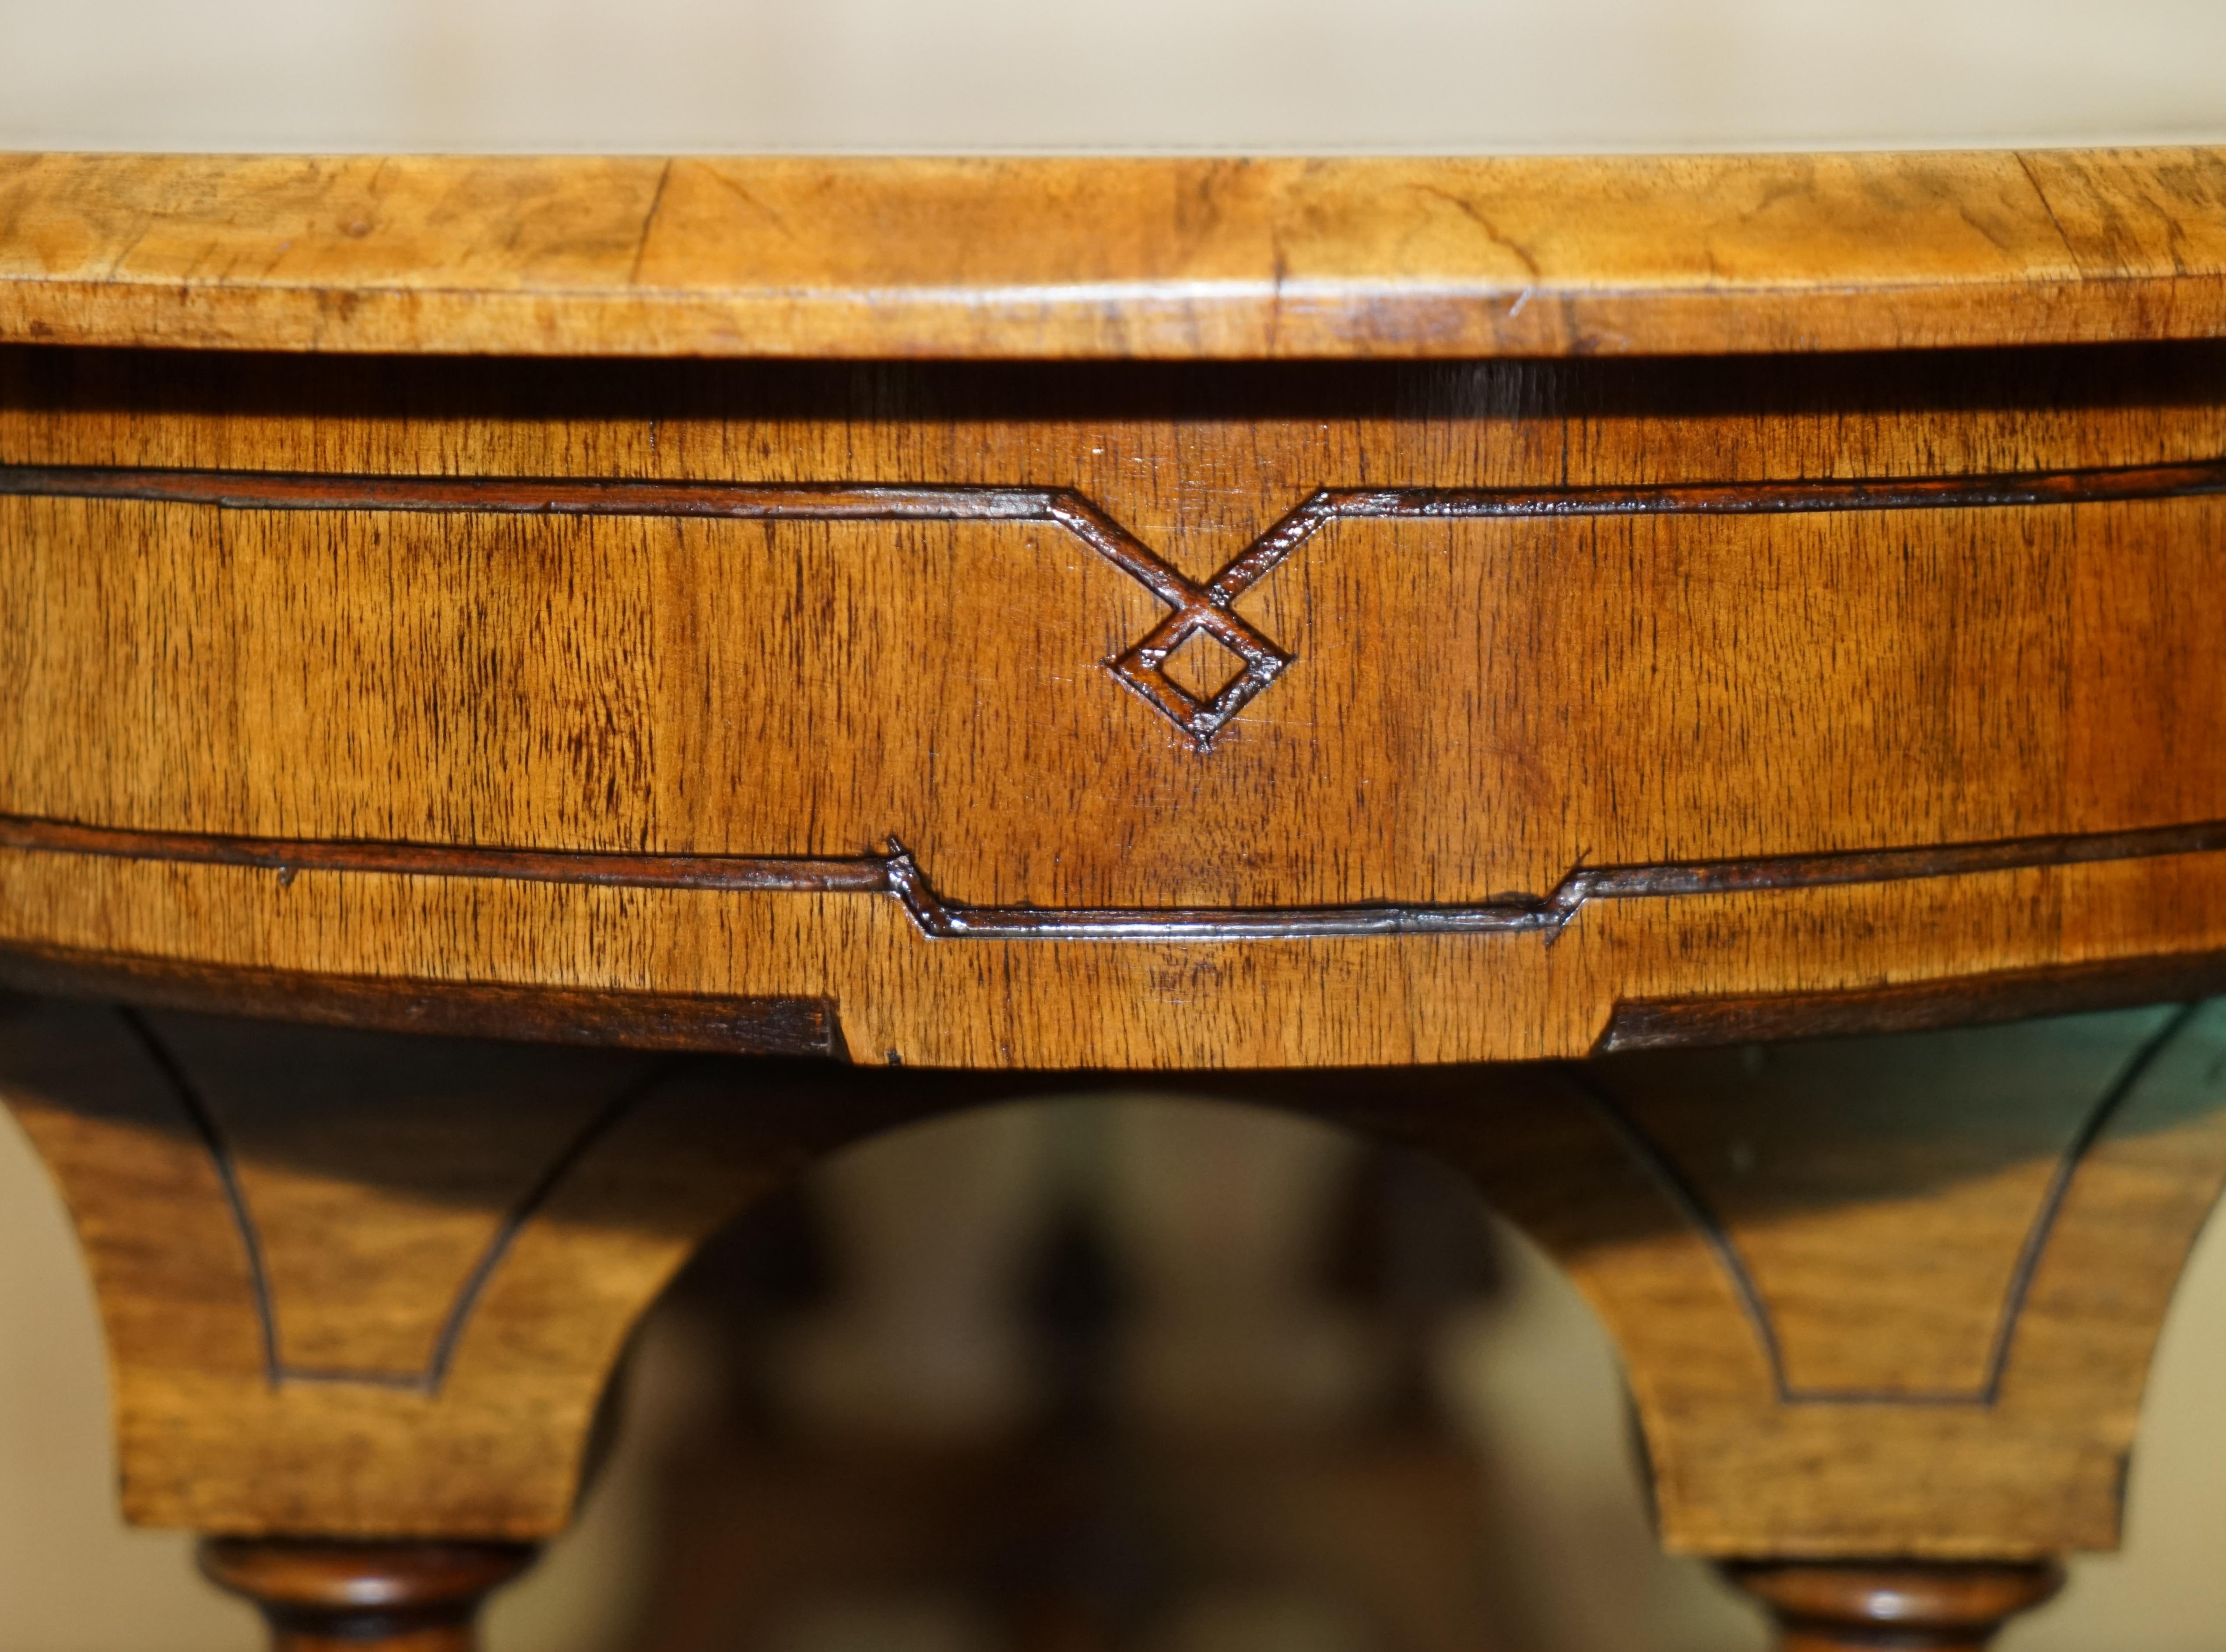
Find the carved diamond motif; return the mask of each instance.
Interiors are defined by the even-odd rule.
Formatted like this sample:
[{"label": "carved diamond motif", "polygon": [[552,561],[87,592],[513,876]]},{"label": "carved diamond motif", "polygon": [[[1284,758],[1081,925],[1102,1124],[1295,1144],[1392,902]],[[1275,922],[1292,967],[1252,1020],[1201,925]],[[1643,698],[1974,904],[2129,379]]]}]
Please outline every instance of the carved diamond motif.
[{"label": "carved diamond motif", "polygon": [[[1214,737],[1290,662],[1290,658],[1248,622],[1216,603],[1202,591],[1199,603],[1184,606],[1168,616],[1144,639],[1108,663],[1115,676],[1182,730],[1200,752],[1208,749]],[[1165,669],[1168,659],[1185,646],[1216,645],[1234,659],[1239,667],[1218,692],[1203,698],[1174,680]]]}]

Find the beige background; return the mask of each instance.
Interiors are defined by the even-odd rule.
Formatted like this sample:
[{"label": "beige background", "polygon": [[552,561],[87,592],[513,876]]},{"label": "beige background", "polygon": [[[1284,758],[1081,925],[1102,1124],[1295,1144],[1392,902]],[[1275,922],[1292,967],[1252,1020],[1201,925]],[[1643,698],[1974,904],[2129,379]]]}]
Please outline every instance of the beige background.
[{"label": "beige background", "polygon": [[[1606,150],[2226,141],[2226,0],[1130,0],[1120,6],[1031,0],[0,0],[0,148],[824,150],[1075,148]],[[0,1125],[0,1652],[245,1652],[256,1640],[250,1617],[194,1581],[181,1537],[124,1532],[111,1510],[101,1357],[88,1292],[58,1203],[13,1125]],[[1550,1605],[1547,1652],[1727,1652],[1759,1644],[1752,1621],[1695,1566],[1654,1559],[1626,1455],[1614,1364],[1592,1318],[1558,1279],[1530,1262],[1509,1308],[1447,1338],[1447,1386],[1498,1455]],[[2215,1648],[2226,1617],[2226,1227],[2212,1230],[2185,1285],[2151,1393],[2126,1555],[2084,1561],[2067,1602],[2012,1631],[2005,1652]],[[690,1417],[689,1327],[668,1315],[646,1336],[623,1453],[572,1537],[493,1614],[490,1652],[592,1652],[624,1618],[646,1464]]]},{"label": "beige background", "polygon": [[2226,6],[2215,0],[1125,0],[1117,4],[1065,0],[0,0],[0,147],[655,149],[1131,146],[1598,149],[2167,141],[2226,135]]}]

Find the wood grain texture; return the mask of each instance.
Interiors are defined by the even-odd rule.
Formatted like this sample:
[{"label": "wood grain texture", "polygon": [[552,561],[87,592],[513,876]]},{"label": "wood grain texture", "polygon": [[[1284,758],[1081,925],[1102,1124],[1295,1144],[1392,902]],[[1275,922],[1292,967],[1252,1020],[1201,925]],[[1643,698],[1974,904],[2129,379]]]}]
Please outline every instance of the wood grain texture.
[{"label": "wood grain texture", "polygon": [[0,157],[0,339],[87,344],[370,352],[891,358],[1399,358],[1831,350],[2215,337],[2226,325],[2226,164],[2216,150],[1472,159],[818,159],[18,156]]},{"label": "wood grain texture", "polygon": [[477,1644],[474,1622],[483,1598],[530,1566],[536,1551],[525,1546],[503,1544],[358,1542],[219,1538],[205,1540],[199,1549],[200,1569],[213,1583],[257,1604],[270,1627],[272,1652],[469,1652]]},{"label": "wood grain texture", "polygon": [[1987,1030],[1612,1056],[1577,1066],[1401,1078],[1326,1102],[1336,1116],[1407,1135],[1472,1171],[1490,1199],[1565,1266],[1613,1332],[1645,1432],[1647,1462],[1663,1539],[1673,1549],[1724,1556],[2000,1560],[2115,1547],[2142,1384],[2174,1279],[2226,1176],[2226,1005],[2149,1008]]},{"label": "wood grain texture", "polygon": [[1778,1652],[1849,1652],[1886,1645],[1911,1652],[1980,1652],[2016,1614],[2042,1605],[2063,1588],[2064,1569],[2052,1562],[2007,1566],[1980,1563],[1920,1565],[1885,1563],[1835,1566],[1779,1561],[1727,1565],[1727,1579],[1766,1604],[1779,1629]]},{"label": "wood grain texture", "polygon": [[[2007,1559],[2114,1547],[2145,1368],[2186,1251],[2226,1180],[2226,1001],[1882,1040],[1638,1054],[1563,1066],[1179,1074],[1148,1081],[1161,1092],[1294,1107],[1422,1146],[1462,1168],[1585,1289],[1617,1341],[1636,1400],[1663,1537],[1674,1550],[1727,1557]],[[226,1533],[539,1540],[568,1519],[598,1400],[633,1323],[686,1253],[750,1198],[845,1144],[913,1119],[992,1101],[1139,1087],[1135,1075],[959,1072],[596,1053],[347,1032],[22,999],[0,1024],[0,1088],[63,1187],[91,1263],[111,1343],[125,1509],[137,1521]]]},{"label": "wood grain texture", "polygon": [[[22,733],[0,751],[0,936],[19,946],[230,970],[683,998],[824,1001],[862,1058],[985,1067],[1372,1064],[1580,1055],[1625,1001],[1847,994],[1986,975],[2200,957],[2226,947],[2226,659],[2223,659],[2226,354],[2190,347],[1765,361],[1172,368],[359,362],[31,350],[0,356],[0,691]],[[1257,641],[1276,662],[1236,706],[1154,698],[1186,626]]]},{"label": "wood grain texture", "polygon": [[2226,993],[2226,953],[2195,953],[1974,975],[1837,992],[1626,1001],[1619,1004],[1593,1051],[1604,1054],[1667,1047],[1752,1043],[1816,1036],[1843,1036],[2019,1022],[2078,1011],[2197,999]]},{"label": "wood grain texture", "polygon": [[753,1196],[830,1146],[917,1110],[903,1098],[827,1098],[789,1067],[752,1069],[661,1056],[358,1033],[15,999],[0,1017],[0,1089],[56,1177],[75,1219],[99,1298],[111,1364],[122,1504],[134,1521],[239,1534],[539,1539],[569,1520],[596,1405],[633,1322],[695,1245]]},{"label": "wood grain texture", "polygon": [[595,991],[467,981],[334,975],[257,968],[218,968],[176,960],[31,946],[0,947],[0,985],[46,995],[124,1001],[154,1008],[257,1016],[272,1019],[391,1031],[639,1049],[834,1057],[845,1057],[832,1006],[821,999],[743,998]]},{"label": "wood grain texture", "polygon": [[[2191,996],[2226,952],[2226,156],[2147,152],[1432,162],[0,157],[0,979],[137,1005],[10,1002],[0,1014],[0,1086],[66,1190],[102,1298],[128,1513],[226,1534],[537,1540],[566,1521],[601,1392],[633,1322],[690,1249],[752,1196],[844,1142],[937,1110],[1173,1068],[1168,1088],[1292,1105],[1417,1141],[1463,1165],[1591,1294],[1624,1353],[1668,1543],[1717,1556],[2014,1560],[2112,1544],[2143,1372],[2183,1255],[2226,1177],[2226,1010],[2139,1006],[2044,1026],[1491,1067],[1458,1064]],[[1891,1595],[1936,1645],[1969,1644],[2053,1577],[2039,1566],[1969,1589],[1823,1572],[1747,1578],[1820,1647],[1885,1632],[1861,1615]],[[250,1590],[345,1572],[219,1550]],[[858,1056],[785,1066],[679,1054],[701,1046]],[[619,1047],[569,1050],[422,1036],[465,1031]],[[216,1019],[213,1008],[422,1035]]]}]

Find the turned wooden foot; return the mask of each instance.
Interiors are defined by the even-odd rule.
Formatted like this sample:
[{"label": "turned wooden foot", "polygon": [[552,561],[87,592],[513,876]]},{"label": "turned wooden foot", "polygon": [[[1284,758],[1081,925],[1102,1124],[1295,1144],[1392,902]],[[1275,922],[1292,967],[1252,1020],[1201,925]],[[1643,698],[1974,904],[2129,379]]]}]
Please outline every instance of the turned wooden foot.
[{"label": "turned wooden foot", "polygon": [[537,1553],[533,1545],[481,1542],[372,1541],[216,1538],[203,1541],[199,1556],[202,1572],[222,1587],[256,1604],[270,1625],[275,1652],[466,1652],[475,1643],[474,1621],[484,1597],[525,1570]]},{"label": "turned wooden foot", "polygon": [[2051,1599],[2063,1585],[2064,1570],[2053,1561],[2023,1564],[1891,1562],[1835,1564],[1765,1561],[1728,1563],[1722,1568],[1731,1581],[1766,1604],[1778,1626],[1780,1652],[1849,1652],[1853,1649],[1906,1648],[1911,1652],[1972,1652],[1988,1644],[2010,1617]]}]

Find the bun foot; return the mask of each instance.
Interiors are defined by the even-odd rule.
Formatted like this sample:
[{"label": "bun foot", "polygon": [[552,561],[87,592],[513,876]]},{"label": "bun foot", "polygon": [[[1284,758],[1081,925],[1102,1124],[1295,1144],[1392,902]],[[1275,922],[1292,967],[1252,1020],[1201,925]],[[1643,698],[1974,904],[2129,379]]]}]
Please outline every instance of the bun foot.
[{"label": "bun foot", "polygon": [[274,1652],[470,1652],[475,1642],[474,1622],[484,1597],[527,1568],[537,1552],[532,1545],[439,1540],[377,1541],[223,1537],[203,1540],[199,1556],[201,1569],[214,1583],[258,1605],[270,1626]]},{"label": "bun foot", "polygon": [[2064,1572],[2058,1563],[1813,1562],[1735,1561],[1721,1567],[1729,1580],[1767,1605],[1779,1629],[1779,1652],[1874,1652],[1894,1648],[1904,1652],[1975,1652],[1989,1643],[2010,1617],[2046,1602],[2062,1588]]}]

